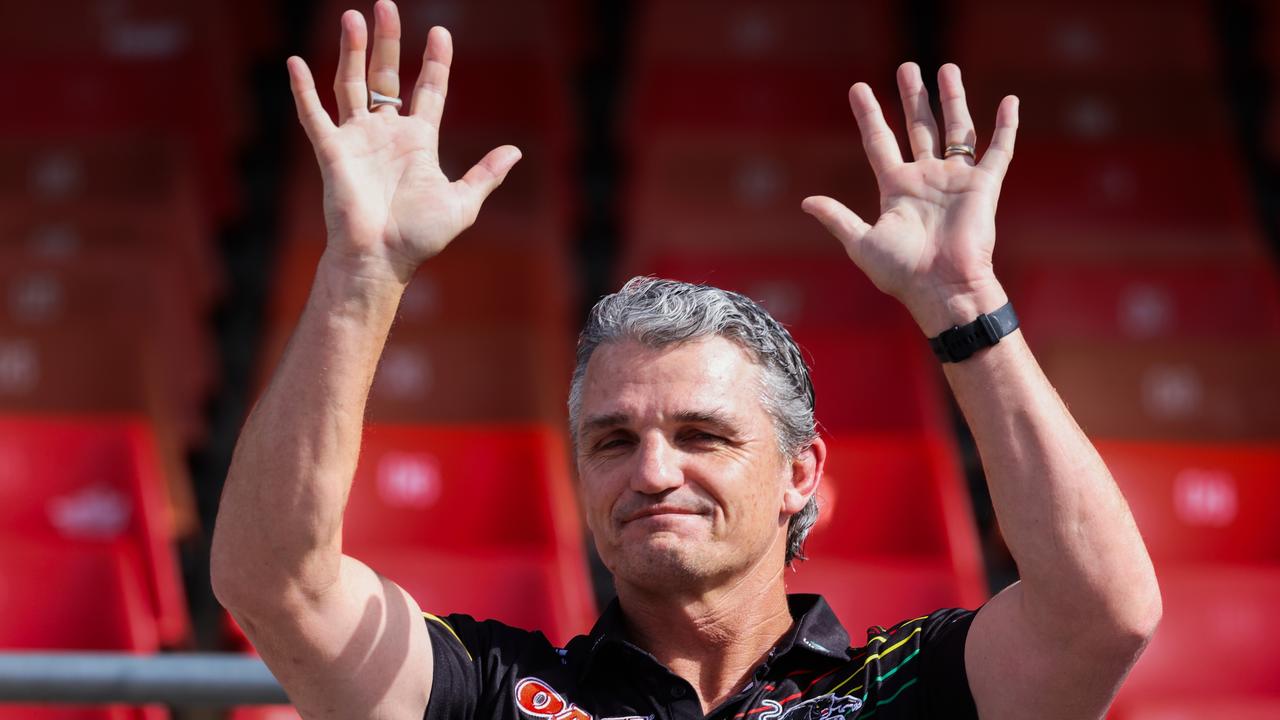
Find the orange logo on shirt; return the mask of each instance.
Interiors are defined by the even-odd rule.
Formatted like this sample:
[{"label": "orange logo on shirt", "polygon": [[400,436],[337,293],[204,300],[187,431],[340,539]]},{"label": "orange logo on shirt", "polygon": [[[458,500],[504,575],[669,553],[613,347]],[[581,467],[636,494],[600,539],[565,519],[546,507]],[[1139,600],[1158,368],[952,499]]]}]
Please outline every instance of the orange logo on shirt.
[{"label": "orange logo on shirt", "polygon": [[530,677],[519,681],[515,688],[516,701],[519,708],[528,715],[539,720],[594,720],[593,716],[575,705],[569,703],[546,683],[538,678]]}]

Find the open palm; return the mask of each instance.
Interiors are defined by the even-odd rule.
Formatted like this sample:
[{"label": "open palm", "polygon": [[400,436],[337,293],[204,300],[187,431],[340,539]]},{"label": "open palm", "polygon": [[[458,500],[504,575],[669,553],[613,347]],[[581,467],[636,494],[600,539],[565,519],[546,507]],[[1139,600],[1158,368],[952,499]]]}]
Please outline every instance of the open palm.
[{"label": "open palm", "polygon": [[343,15],[340,57],[335,83],[339,118],[337,125],[321,106],[309,68],[299,57],[290,58],[288,65],[299,118],[315,150],[324,181],[324,206],[329,238],[328,252],[334,253],[354,271],[407,281],[419,264],[437,253],[474,222],[484,198],[498,186],[521,155],[514,146],[495,148],[458,181],[450,181],[439,168],[438,132],[444,107],[453,48],[450,35],[443,27],[431,28],[420,75],[414,89],[408,114],[402,115],[393,104],[369,109],[370,90],[391,97],[399,97],[399,15],[394,3],[382,0],[375,5],[374,45],[366,84],[365,65],[367,31],[363,17],[354,10]]},{"label": "open palm", "polygon": [[880,217],[871,225],[839,202],[823,195],[806,198],[802,207],[818,218],[842,243],[851,258],[878,288],[903,302],[923,326],[931,304],[944,303],[956,295],[981,293],[997,286],[991,266],[995,239],[995,214],[1000,188],[1012,155],[1017,123],[1017,98],[1005,98],[998,111],[995,134],[980,163],[964,153],[944,157],[946,147],[958,145],[974,146],[975,136],[957,67],[947,64],[938,73],[948,145],[943,146],[918,66],[910,62],[899,68],[898,79],[914,161],[906,162],[870,88],[861,82],[850,89],[850,101],[881,195]]}]

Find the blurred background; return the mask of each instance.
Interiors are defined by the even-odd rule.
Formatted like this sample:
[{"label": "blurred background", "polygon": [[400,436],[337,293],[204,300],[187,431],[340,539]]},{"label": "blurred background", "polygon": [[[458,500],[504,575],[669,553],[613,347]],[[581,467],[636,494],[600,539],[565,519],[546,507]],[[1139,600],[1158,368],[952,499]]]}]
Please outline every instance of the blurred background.
[{"label": "blurred background", "polygon": [[[446,171],[456,177],[494,145],[516,143],[525,157],[486,205],[477,224],[421,271],[406,295],[371,394],[366,442],[346,521],[346,549],[411,590],[425,609],[497,618],[563,639],[587,630],[613,590],[582,532],[572,496],[564,408],[576,331],[592,301],[638,273],[706,282],[751,295],[790,327],[812,362],[820,420],[831,447],[821,520],[789,589],[826,594],[853,635],[943,606],[975,607],[1017,577],[991,510],[978,458],[925,342],[905,311],[872,287],[799,203],[808,194],[831,194],[870,219],[878,199],[845,98],[853,81],[870,82],[896,129],[902,125],[893,72],[902,60],[919,61],[928,80],[943,61],[962,66],[982,152],[1001,96],[1022,97],[1022,127],[998,215],[997,267],[1039,360],[1125,491],[1157,564],[1167,608],[1161,629],[1121,693],[1113,718],[1280,718],[1280,281],[1277,272],[1280,123],[1280,5],[1271,2],[931,0],[404,0],[403,78],[415,78],[427,28],[450,27],[457,47],[440,148]],[[325,238],[317,166],[294,116],[283,59],[306,57],[330,108],[340,15],[352,2],[61,0],[0,5],[0,43],[10,98],[0,124],[0,649],[93,649],[151,653],[252,650],[208,590],[208,539],[237,431],[281,353],[304,303]],[[203,710],[0,708],[0,718],[221,717]],[[296,717],[288,707],[237,709],[239,719]]]}]

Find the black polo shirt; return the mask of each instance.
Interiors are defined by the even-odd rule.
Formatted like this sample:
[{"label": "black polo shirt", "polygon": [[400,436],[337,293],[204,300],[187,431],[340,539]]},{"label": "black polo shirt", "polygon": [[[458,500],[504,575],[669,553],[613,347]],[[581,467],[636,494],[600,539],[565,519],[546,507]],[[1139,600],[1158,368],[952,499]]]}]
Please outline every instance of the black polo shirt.
[{"label": "black polo shirt", "polygon": [[889,627],[868,628],[866,642],[856,647],[824,599],[815,595],[791,595],[788,602],[795,622],[755,672],[746,687],[705,716],[692,686],[626,638],[622,613],[615,599],[588,635],[575,637],[563,648],[555,648],[543,635],[464,615],[426,616],[436,665],[426,720],[691,720],[705,717],[719,720],[845,720],[925,718],[978,718],[964,667],[964,643],[975,612],[948,608]]}]

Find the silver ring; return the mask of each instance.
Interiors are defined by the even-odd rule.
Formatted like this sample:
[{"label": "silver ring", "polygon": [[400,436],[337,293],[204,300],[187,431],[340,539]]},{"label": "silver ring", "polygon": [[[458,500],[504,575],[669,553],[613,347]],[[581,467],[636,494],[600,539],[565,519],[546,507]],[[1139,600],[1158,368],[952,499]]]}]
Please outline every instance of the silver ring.
[{"label": "silver ring", "polygon": [[944,158],[948,158],[954,155],[966,155],[970,158],[976,161],[975,146],[967,144],[950,144],[945,149],[944,154]]},{"label": "silver ring", "polygon": [[394,106],[397,110],[401,108],[403,104],[401,98],[385,95],[373,90],[370,90],[369,110],[372,111],[381,106],[387,105]]}]

